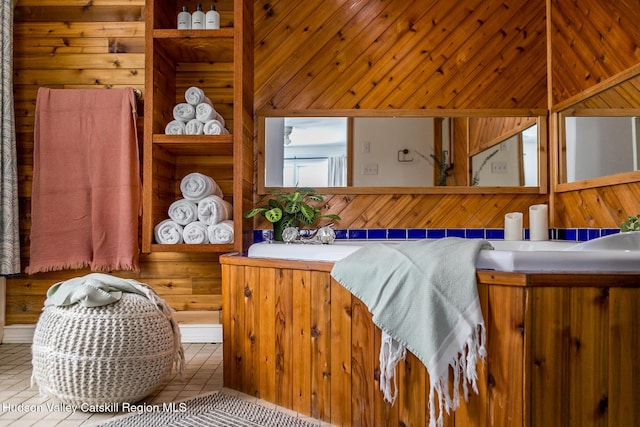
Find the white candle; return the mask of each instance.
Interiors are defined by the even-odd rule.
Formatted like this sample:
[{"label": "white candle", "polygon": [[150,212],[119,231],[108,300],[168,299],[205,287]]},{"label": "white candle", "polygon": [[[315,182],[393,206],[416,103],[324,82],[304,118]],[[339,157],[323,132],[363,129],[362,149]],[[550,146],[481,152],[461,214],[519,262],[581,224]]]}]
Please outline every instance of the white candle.
[{"label": "white candle", "polygon": [[548,240],[548,208],[546,204],[535,205],[529,207],[529,217],[530,239],[533,241]]},{"label": "white candle", "polygon": [[513,212],[505,214],[504,225],[504,240],[522,240],[523,222],[523,214],[520,212]]}]

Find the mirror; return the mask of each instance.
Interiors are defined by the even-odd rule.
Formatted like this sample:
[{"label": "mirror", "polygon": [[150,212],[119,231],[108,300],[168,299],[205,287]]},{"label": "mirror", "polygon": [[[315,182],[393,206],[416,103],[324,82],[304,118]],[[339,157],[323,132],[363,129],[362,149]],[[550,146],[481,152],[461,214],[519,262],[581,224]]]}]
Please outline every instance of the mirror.
[{"label": "mirror", "polygon": [[258,114],[259,169],[258,188],[261,193],[273,188],[298,187],[361,189],[379,192],[380,188],[395,188],[430,189],[438,187],[510,187],[515,190],[526,188],[540,190],[540,154],[545,148],[546,127],[539,123],[547,117],[533,116],[455,116],[450,112],[433,116],[427,113],[384,116],[379,111],[373,116],[357,112],[339,113],[331,111],[309,113],[268,111]]},{"label": "mirror", "polygon": [[558,170],[558,183],[563,184],[581,183],[582,187],[605,185],[639,180],[640,168],[640,76],[622,77],[620,81],[608,82],[576,102],[558,111],[558,136],[560,144],[560,166]]}]

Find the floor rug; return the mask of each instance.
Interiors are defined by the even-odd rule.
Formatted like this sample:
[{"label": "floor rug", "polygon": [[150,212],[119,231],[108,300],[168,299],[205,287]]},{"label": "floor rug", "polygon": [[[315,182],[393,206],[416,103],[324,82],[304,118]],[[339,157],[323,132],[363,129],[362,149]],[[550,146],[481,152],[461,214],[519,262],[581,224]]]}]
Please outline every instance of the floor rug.
[{"label": "floor rug", "polygon": [[217,392],[182,401],[163,404],[139,404],[119,407],[124,412],[135,412],[135,414],[117,417],[99,425],[101,427],[157,427],[161,426],[192,427],[204,426],[219,427],[228,427],[232,426],[245,427],[315,427],[319,425],[265,407],[221,392]]}]

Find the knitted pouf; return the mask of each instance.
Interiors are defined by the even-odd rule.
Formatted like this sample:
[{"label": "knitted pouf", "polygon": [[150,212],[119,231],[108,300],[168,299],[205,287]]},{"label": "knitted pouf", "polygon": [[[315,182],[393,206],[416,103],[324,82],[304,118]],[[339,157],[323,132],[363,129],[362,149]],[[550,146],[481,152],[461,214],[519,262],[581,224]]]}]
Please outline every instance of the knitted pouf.
[{"label": "knitted pouf", "polygon": [[73,405],[98,405],[138,401],[147,396],[170,374],[175,359],[176,349],[175,335],[170,320],[146,297],[132,293],[122,293],[121,299],[115,303],[96,307],[86,307],[80,304],[65,306],[46,306],[36,325],[32,348],[33,380],[39,387],[42,395],[55,397],[65,403]]}]

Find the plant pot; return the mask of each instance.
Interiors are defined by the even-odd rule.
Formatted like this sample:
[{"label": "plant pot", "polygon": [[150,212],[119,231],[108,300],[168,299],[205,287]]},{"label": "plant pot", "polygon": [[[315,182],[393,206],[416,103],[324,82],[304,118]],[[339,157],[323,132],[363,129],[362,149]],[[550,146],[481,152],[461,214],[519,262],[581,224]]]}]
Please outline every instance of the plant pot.
[{"label": "plant pot", "polygon": [[283,222],[281,219],[280,221],[274,222],[273,225],[273,240],[278,241],[283,241],[282,234],[284,228],[283,226]]}]

